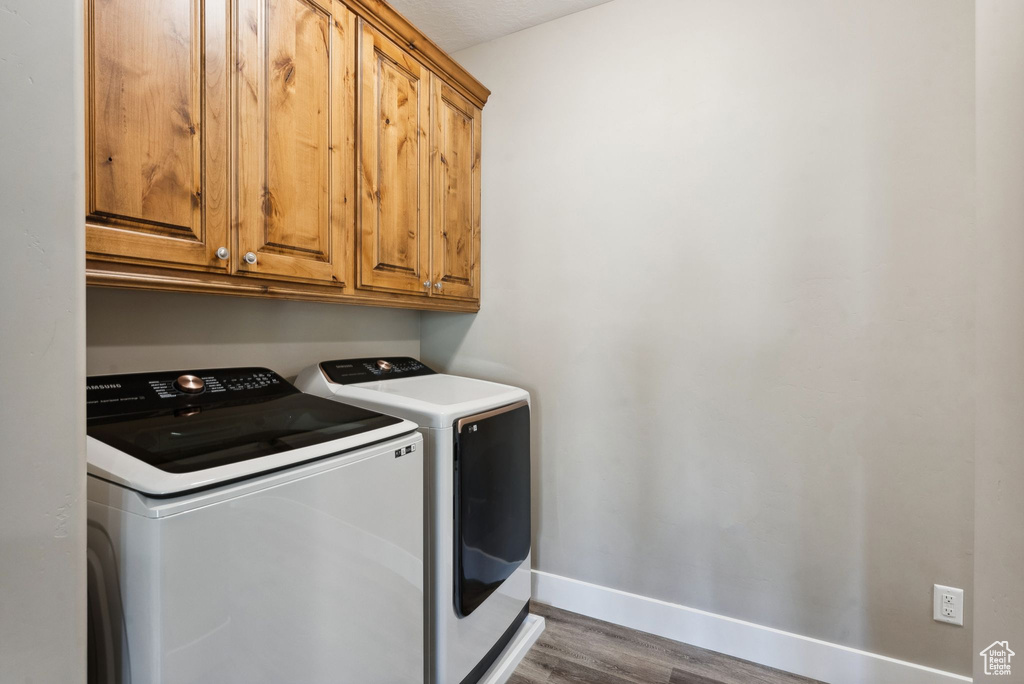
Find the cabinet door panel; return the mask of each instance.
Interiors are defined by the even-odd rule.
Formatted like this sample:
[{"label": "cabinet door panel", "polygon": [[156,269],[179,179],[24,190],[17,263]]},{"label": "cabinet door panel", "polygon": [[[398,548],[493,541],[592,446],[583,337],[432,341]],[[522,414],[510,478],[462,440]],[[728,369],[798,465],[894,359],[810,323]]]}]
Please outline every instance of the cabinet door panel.
[{"label": "cabinet door panel", "polygon": [[[227,96],[225,72],[226,42],[226,7],[223,0],[95,0],[88,5],[87,148],[87,248],[90,254],[181,265],[226,268],[214,253],[227,243],[228,218],[226,198]],[[204,183],[204,160],[208,168]]]},{"label": "cabinet door panel", "polygon": [[480,211],[480,145],[481,141],[480,110],[435,76],[432,80],[432,184],[431,195],[433,200],[432,221],[433,296],[479,299]]},{"label": "cabinet door panel", "polygon": [[[344,283],[346,200],[352,173],[346,172],[345,159],[352,159],[354,120],[352,71],[354,67],[353,15],[338,2],[323,5],[311,0],[242,0],[243,12],[239,40],[240,62],[239,107],[239,268],[242,272]],[[257,255],[257,263],[249,264],[243,260],[248,251]]]},{"label": "cabinet door panel", "polygon": [[360,184],[359,285],[363,287],[426,294],[424,283],[429,277],[429,201],[429,151],[425,132],[429,121],[429,72],[392,42],[364,23],[361,30],[360,71],[362,83],[360,108],[359,180]]}]

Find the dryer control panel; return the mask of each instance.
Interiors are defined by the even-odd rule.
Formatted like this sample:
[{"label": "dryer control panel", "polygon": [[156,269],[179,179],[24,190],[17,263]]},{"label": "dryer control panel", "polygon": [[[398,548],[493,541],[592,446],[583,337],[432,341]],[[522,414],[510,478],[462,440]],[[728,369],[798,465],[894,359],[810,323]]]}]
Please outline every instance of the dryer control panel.
[{"label": "dryer control panel", "polygon": [[319,366],[331,382],[338,384],[352,384],[435,374],[433,370],[414,358],[408,357],[374,357],[370,358],[346,359],[323,362]]}]

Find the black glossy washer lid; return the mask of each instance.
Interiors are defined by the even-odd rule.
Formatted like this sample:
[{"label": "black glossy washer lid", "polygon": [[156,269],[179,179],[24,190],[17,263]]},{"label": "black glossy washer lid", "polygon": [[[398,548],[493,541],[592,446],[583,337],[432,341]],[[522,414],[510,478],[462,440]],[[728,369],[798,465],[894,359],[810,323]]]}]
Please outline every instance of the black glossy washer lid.
[{"label": "black glossy washer lid", "polygon": [[[277,374],[265,368],[239,368],[115,375],[90,377],[87,381],[87,435],[168,473],[189,473],[356,435],[400,423],[400,419],[301,392]],[[204,388],[198,393],[178,390],[173,383],[184,374],[202,378]]]}]

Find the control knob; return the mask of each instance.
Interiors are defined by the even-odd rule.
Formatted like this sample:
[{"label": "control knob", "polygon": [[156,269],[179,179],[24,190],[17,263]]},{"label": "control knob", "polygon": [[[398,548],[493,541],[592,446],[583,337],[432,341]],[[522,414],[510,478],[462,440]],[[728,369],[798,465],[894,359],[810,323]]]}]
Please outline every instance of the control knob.
[{"label": "control knob", "polygon": [[387,372],[392,370],[392,364],[385,360],[378,360],[376,365],[382,372]]},{"label": "control knob", "polygon": [[189,394],[196,394],[201,393],[204,389],[205,383],[200,377],[189,374],[179,376],[174,383],[175,388],[182,392]]}]

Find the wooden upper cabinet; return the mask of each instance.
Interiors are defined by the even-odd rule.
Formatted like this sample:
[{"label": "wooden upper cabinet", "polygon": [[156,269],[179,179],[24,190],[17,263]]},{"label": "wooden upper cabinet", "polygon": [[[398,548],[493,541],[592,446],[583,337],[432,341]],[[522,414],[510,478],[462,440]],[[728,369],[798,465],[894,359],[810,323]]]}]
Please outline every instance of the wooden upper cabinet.
[{"label": "wooden upper cabinet", "polygon": [[425,283],[430,279],[429,248],[430,181],[427,130],[429,125],[430,73],[415,59],[364,21],[360,21],[360,78],[358,184],[360,215],[357,247],[358,287],[427,295],[429,288]]},{"label": "wooden upper cabinet", "polygon": [[480,150],[481,142],[480,109],[434,75],[432,79],[431,131],[432,197],[433,204],[431,222],[433,296],[480,299]]},{"label": "wooden upper cabinet", "polygon": [[93,285],[356,303],[411,308],[476,311],[480,300],[480,166],[481,110],[490,92],[383,0],[86,0],[86,178],[87,283]]},{"label": "wooden upper cabinet", "polygon": [[227,6],[223,0],[93,0],[87,5],[87,253],[126,260],[191,268],[225,269],[228,263],[216,256],[217,249],[228,246],[228,97],[226,65],[227,46],[226,35]]},{"label": "wooden upper cabinet", "polygon": [[238,181],[238,244],[236,266],[240,272],[339,283],[345,283],[346,239],[351,219],[348,203],[353,181],[355,17],[343,4],[329,0],[239,0],[238,70],[239,158]]}]

